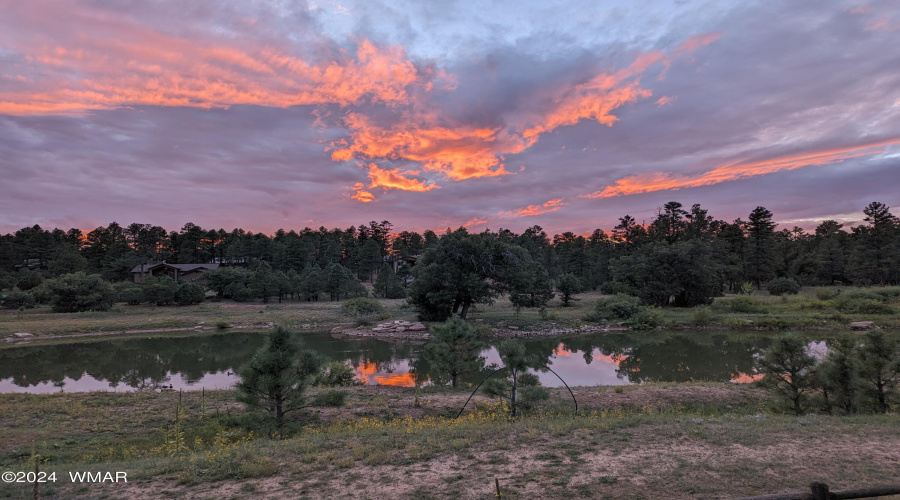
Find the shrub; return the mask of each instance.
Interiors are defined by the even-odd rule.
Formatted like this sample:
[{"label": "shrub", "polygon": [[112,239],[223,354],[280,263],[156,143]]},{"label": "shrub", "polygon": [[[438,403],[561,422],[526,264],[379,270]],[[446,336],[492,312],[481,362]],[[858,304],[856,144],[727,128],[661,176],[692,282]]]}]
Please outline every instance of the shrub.
[{"label": "shrub", "polygon": [[98,275],[88,275],[83,272],[61,275],[60,277],[44,281],[40,286],[50,298],[54,312],[75,312],[93,310],[108,310],[113,304],[117,297],[112,285],[105,281]]},{"label": "shrub", "polygon": [[848,293],[840,295],[835,301],[835,308],[839,311],[844,313],[867,314],[893,314],[893,309],[890,305],[879,300],[857,296]]},{"label": "shrub", "polygon": [[35,298],[31,293],[15,289],[14,290],[6,294],[2,301],[4,309],[17,309],[21,308],[28,309],[35,307]]},{"label": "shrub", "polygon": [[341,387],[357,385],[361,384],[356,379],[353,369],[344,362],[336,361],[332,361],[326,365],[325,369],[320,373],[316,379],[316,385],[331,387]]},{"label": "shrub", "polygon": [[362,297],[358,297],[347,300],[342,306],[342,311],[356,320],[361,323],[368,323],[378,314],[384,311],[384,308],[379,300]]},{"label": "shrub", "polygon": [[655,311],[647,308],[642,308],[638,312],[629,319],[624,322],[624,325],[629,327],[634,330],[651,330],[660,325],[660,318]]},{"label": "shrub", "polygon": [[603,319],[630,319],[642,309],[640,305],[639,298],[621,294],[617,294],[611,297],[598,300],[592,313],[588,315],[585,319],[589,321],[599,321]]},{"label": "shrub", "polygon": [[141,286],[131,283],[121,283],[116,286],[119,301],[124,302],[130,305],[138,305],[146,300]]},{"label": "shrub", "polygon": [[816,294],[816,298],[821,301],[825,301],[834,299],[841,293],[840,289],[819,287],[815,289]]},{"label": "shrub", "polygon": [[708,325],[711,321],[711,316],[710,311],[708,307],[698,307],[694,309],[692,316],[692,321],[694,325],[700,326],[704,326]]},{"label": "shrub", "polygon": [[183,283],[177,286],[175,296],[175,300],[178,305],[200,304],[205,298],[205,288],[200,285],[187,283]]},{"label": "shrub", "polygon": [[142,284],[143,293],[146,300],[158,306],[171,305],[176,299],[176,294],[179,286],[171,279],[167,277],[148,277]]},{"label": "shrub", "polygon": [[775,296],[790,295],[794,295],[798,294],[801,288],[800,284],[792,278],[780,277],[782,278],[777,278],[767,283],[765,287],[770,294]]}]

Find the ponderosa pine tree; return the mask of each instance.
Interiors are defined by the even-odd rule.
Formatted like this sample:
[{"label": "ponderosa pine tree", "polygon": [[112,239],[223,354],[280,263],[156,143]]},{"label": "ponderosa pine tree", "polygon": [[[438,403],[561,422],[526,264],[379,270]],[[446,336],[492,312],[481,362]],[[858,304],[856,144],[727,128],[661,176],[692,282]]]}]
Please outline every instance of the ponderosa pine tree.
[{"label": "ponderosa pine tree", "polygon": [[308,386],[314,382],[324,363],[323,359],[313,350],[304,348],[300,342],[294,338],[289,330],[279,326],[272,329],[266,342],[240,371],[241,380],[237,384],[238,400],[250,406],[263,409],[273,414],[277,428],[283,427],[285,413],[304,407],[303,395]]},{"label": "ponderosa pine tree", "polygon": [[452,387],[458,387],[458,376],[468,373],[476,372],[484,366],[485,359],[479,355],[485,344],[478,339],[476,329],[465,320],[457,316],[449,318],[444,324],[432,326],[432,338],[425,347],[425,356],[435,370],[450,376]]},{"label": "ponderosa pine tree", "polygon": [[747,255],[745,263],[745,276],[756,285],[758,290],[762,289],[763,283],[774,277],[775,261],[774,232],[775,224],[772,219],[772,213],[763,207],[759,206],[750,213],[745,228],[747,235]]}]

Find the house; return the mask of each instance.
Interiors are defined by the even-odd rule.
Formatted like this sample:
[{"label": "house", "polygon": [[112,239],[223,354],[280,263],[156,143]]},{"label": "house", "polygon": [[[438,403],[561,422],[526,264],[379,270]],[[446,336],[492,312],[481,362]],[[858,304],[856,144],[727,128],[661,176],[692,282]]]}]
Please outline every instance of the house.
[{"label": "house", "polygon": [[136,266],[131,270],[133,277],[133,282],[137,284],[141,284],[146,276],[167,276],[171,278],[176,282],[193,283],[202,283],[204,279],[203,274],[208,271],[213,270],[218,268],[220,264],[216,263],[206,264],[169,264],[165,262],[141,265]]}]

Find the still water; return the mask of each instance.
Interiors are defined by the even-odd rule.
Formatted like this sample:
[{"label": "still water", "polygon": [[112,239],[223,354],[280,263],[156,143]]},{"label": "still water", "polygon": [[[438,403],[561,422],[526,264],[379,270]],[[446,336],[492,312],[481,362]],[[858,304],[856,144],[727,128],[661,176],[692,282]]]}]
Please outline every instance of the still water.
[{"label": "still water", "polygon": [[[230,332],[198,336],[133,338],[35,346],[18,346],[0,349],[0,392],[25,392],[29,393],[150,390],[168,387],[191,390],[229,388],[236,382],[239,369],[265,341],[266,332]],[[753,380],[753,359],[770,341],[764,336],[699,332],[652,332],[595,334],[526,341],[527,350],[537,355],[570,385],[616,385],[654,381],[681,382],[695,380],[748,382]],[[364,384],[409,386],[444,382],[440,373],[435,373],[421,356],[423,344],[410,342],[388,342],[370,339],[336,338],[327,333],[305,333],[302,337],[306,345],[334,360],[342,361],[353,367],[359,380]],[[542,383],[547,386],[562,385],[557,376],[548,371],[537,371]],[[488,364],[501,362],[492,347],[482,353]],[[489,372],[466,377],[463,382],[478,382]]]}]

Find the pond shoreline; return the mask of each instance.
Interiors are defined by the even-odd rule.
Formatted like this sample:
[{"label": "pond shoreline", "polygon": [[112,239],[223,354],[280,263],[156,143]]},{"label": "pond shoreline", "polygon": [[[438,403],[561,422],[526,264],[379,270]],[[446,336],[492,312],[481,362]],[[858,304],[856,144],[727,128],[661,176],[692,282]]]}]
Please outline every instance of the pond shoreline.
[{"label": "pond shoreline", "polygon": [[[104,337],[187,332],[206,332],[236,330],[265,330],[273,328],[274,322],[234,325],[226,327],[199,325],[188,327],[178,327],[147,329],[133,329],[40,335],[16,333],[3,339],[3,344],[10,346],[46,341],[73,339],[106,338]],[[351,328],[348,322],[332,323],[300,324],[300,330],[331,330],[331,335],[337,338],[348,336],[389,341],[429,341],[432,337],[427,331],[379,332],[366,327]],[[581,334],[636,331],[630,327],[602,325],[582,325],[577,326],[535,330],[523,330],[512,328],[495,328],[484,337],[494,339],[521,338],[542,338]],[[722,326],[696,326],[680,325],[663,328],[667,330],[696,330],[716,332],[739,332],[780,331],[786,329],[747,325],[741,328]],[[809,331],[834,330],[834,327],[822,326],[798,326],[787,330]],[[874,324],[871,329],[892,329]],[[849,324],[844,327],[849,331],[854,331],[853,327]]]}]

